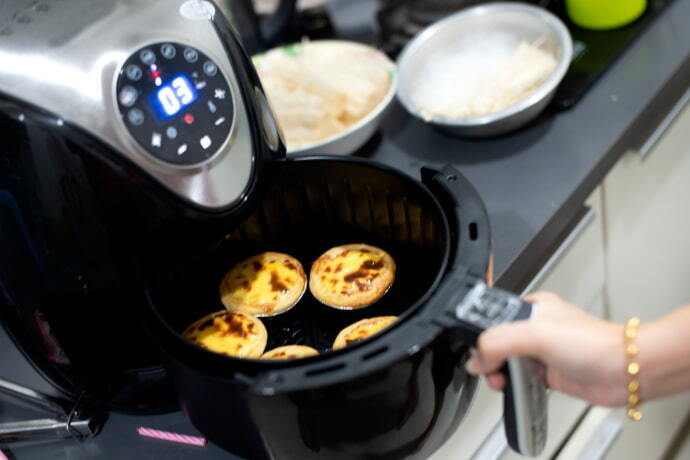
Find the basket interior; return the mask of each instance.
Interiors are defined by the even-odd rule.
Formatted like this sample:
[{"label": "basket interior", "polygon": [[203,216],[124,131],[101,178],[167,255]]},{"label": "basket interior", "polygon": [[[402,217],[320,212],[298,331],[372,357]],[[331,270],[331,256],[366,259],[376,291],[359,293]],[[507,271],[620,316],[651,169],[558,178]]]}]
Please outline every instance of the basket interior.
[{"label": "basket interior", "polygon": [[390,253],[397,265],[395,280],[389,291],[376,304],[357,310],[338,310],[323,305],[307,290],[297,305],[283,314],[261,318],[268,330],[267,350],[284,345],[298,344],[311,346],[323,353],[329,351],[334,340],[340,330],[360,319],[384,315],[409,316],[417,303],[442,275],[448,256],[448,239],[443,213],[434,198],[420,183],[397,173],[369,164],[344,160],[315,160],[289,161],[285,172],[258,209],[244,224],[194,258],[161,270],[156,283],[155,307],[167,325],[179,332],[208,313],[224,309],[219,297],[219,285],[226,272],[243,259],[265,251],[283,252],[299,259],[308,275],[312,264],[322,253],[334,246],[355,243],[364,243],[379,247]]}]

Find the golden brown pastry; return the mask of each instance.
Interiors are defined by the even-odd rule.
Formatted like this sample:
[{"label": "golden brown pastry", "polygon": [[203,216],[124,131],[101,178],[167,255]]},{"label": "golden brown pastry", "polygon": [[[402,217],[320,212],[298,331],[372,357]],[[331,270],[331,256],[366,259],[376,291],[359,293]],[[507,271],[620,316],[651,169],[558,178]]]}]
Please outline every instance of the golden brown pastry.
[{"label": "golden brown pastry", "polygon": [[317,355],[319,354],[317,350],[309,346],[297,345],[288,345],[275,348],[265,353],[261,356],[261,359],[273,359],[275,360],[304,358]]},{"label": "golden brown pastry", "polygon": [[342,330],[336,338],[332,347],[334,351],[345,347],[355,342],[360,341],[378,333],[388,327],[397,320],[397,316],[380,316],[382,317],[367,318],[354,323]]},{"label": "golden brown pastry", "polygon": [[257,318],[247,314],[223,310],[208,315],[190,325],[183,333],[185,337],[202,347],[215,352],[241,358],[259,358],[265,350],[267,339],[267,331],[263,323]]},{"label": "golden brown pastry", "polygon": [[332,248],[318,258],[311,268],[309,287],[312,293],[317,300],[331,307],[346,309],[355,309],[368,306],[379,300],[388,290],[394,281],[396,266],[391,256],[382,249],[364,244],[352,244]]},{"label": "golden brown pastry", "polygon": [[306,275],[299,261],[288,255],[275,252],[266,252],[247,259],[237,264],[226,274],[221,283],[220,288],[221,301],[229,310],[246,313],[258,316],[272,316],[286,311],[292,307],[299,301],[306,289]]}]

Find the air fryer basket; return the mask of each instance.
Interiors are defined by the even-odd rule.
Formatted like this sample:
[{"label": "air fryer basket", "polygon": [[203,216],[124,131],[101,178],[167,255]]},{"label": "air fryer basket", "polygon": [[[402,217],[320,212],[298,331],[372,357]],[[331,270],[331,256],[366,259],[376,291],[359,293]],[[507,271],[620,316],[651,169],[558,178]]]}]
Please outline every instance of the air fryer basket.
[{"label": "air fryer basket", "polygon": [[262,318],[268,330],[269,341],[266,350],[282,345],[295,344],[309,345],[323,353],[328,351],[337,334],[341,329],[362,318],[385,315],[408,316],[443,273],[448,257],[448,234],[441,209],[431,194],[418,183],[400,174],[364,163],[334,159],[312,159],[299,161],[289,161],[279,183],[274,186],[258,211],[240,227],[203,253],[174,267],[167,267],[160,273],[153,296],[162,319],[177,332],[208,313],[223,309],[219,296],[220,280],[233,265],[247,257],[266,251],[284,252],[300,260],[307,273],[315,260],[332,246],[353,243],[365,243],[380,247],[391,254],[397,265],[395,281],[386,295],[371,307],[350,311],[335,310],[320,303],[307,291],[300,302],[288,312],[271,318]]},{"label": "air fryer basket", "polygon": [[[255,459],[374,459],[425,458],[454,432],[467,410],[478,381],[463,370],[469,353],[462,332],[457,326],[452,298],[461,298],[469,289],[463,277],[484,277],[490,265],[490,235],[486,211],[475,189],[451,166],[438,171],[423,168],[421,183],[390,168],[361,159],[338,157],[289,158],[279,181],[273,185],[258,211],[238,228],[228,229],[227,237],[193,259],[161,268],[156,281],[149,285],[150,308],[144,310],[144,318],[154,340],[167,358],[183,410],[192,423],[213,442],[241,457]],[[391,253],[397,264],[396,280],[387,294],[377,303],[362,310],[342,311],[323,306],[308,293],[289,313],[266,319],[270,347],[291,343],[305,343],[322,351],[321,356],[287,361],[238,359],[204,350],[179,334],[188,324],[207,313],[223,308],[218,296],[220,279],[234,263],[263,250],[283,251],[300,259],[307,271],[320,254],[334,245],[361,242],[377,245]],[[329,349],[338,331],[360,318],[392,314],[401,318],[379,335],[335,352]]]}]

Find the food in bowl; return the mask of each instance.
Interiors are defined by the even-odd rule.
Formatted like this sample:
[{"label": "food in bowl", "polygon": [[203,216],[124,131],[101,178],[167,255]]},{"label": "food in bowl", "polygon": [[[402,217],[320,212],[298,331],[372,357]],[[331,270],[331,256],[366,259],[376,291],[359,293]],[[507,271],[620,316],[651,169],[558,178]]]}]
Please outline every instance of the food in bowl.
[{"label": "food in bowl", "polygon": [[398,99],[410,114],[449,134],[468,137],[484,137],[500,135],[516,130],[534,120],[548,105],[569,68],[573,54],[572,40],[566,26],[558,17],[541,7],[518,2],[495,2],[481,4],[463,9],[428,27],[408,43],[398,59]]},{"label": "food in bowl", "polygon": [[337,336],[332,346],[333,350],[342,349],[354,343],[365,339],[379,333],[387,328],[397,320],[397,316],[380,316],[382,317],[367,318],[354,323],[342,330]]},{"label": "food in bowl", "polygon": [[264,352],[267,342],[267,331],[263,323],[257,318],[251,315],[224,310],[207,315],[193,323],[183,332],[184,336],[198,345],[208,350],[230,356],[242,358],[259,358]]},{"label": "food in bowl", "polygon": [[365,244],[351,244],[331,248],[319,257],[311,267],[309,286],[311,292],[317,300],[328,306],[343,309],[356,309],[368,306],[379,300],[389,289],[394,281],[396,265],[392,257],[382,249]]},{"label": "food in bowl", "polygon": [[311,347],[302,345],[288,345],[284,346],[278,347],[264,353],[260,359],[278,360],[299,359],[318,355],[319,353],[317,350]]},{"label": "food in bowl", "polygon": [[358,43],[333,40],[303,42],[274,49],[253,58],[258,74],[285,138],[288,152],[292,152],[310,147],[342,134],[364,119],[386,100],[391,91],[395,65],[380,51]]},{"label": "food in bowl", "polygon": [[551,53],[540,48],[538,43],[516,42],[514,37],[500,31],[495,31],[479,37],[469,37],[451,48],[442,50],[428,57],[428,65],[419,73],[411,96],[421,115],[428,120],[439,118],[470,119],[489,115],[505,109],[525,99],[543,84],[556,69],[558,62]]},{"label": "food in bowl", "polygon": [[220,286],[220,292],[221,300],[228,310],[259,316],[272,316],[285,312],[294,306],[299,301],[306,289],[307,280],[306,275],[300,262],[292,256],[276,252],[265,252],[241,261],[228,271],[222,280]]}]

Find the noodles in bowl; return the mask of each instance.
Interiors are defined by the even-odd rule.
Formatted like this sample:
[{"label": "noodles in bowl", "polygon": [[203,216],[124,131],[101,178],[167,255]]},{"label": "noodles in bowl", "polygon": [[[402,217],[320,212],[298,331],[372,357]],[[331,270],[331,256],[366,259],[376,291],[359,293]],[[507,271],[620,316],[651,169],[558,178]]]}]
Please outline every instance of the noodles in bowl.
[{"label": "noodles in bowl", "polygon": [[[284,135],[289,153],[306,153],[310,148],[319,147],[319,153],[347,154],[357,149],[376,130],[378,117],[392,100],[396,90],[395,65],[379,50],[353,42],[324,40],[304,42],[274,49],[253,58],[261,81]],[[358,130],[364,130],[348,142],[337,142],[336,148],[329,152],[329,146]]]}]

